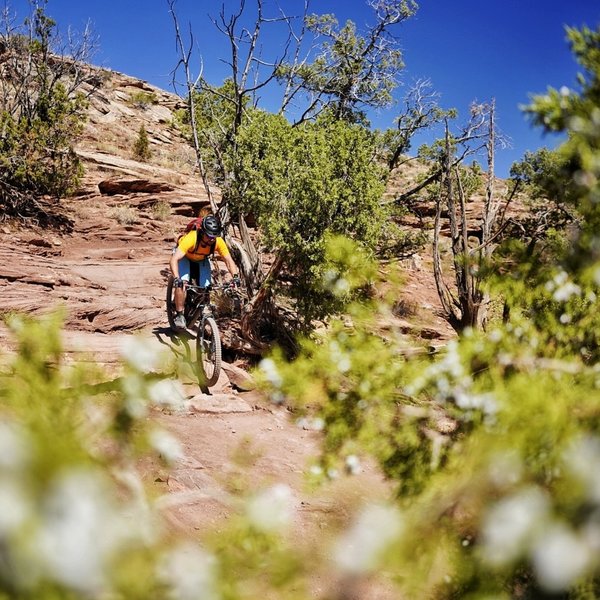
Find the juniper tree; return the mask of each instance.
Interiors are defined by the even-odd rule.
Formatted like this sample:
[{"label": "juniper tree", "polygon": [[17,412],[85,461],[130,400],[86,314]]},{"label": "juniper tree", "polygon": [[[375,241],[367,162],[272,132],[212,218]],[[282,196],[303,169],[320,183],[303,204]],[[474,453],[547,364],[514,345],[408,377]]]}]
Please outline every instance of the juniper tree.
[{"label": "juniper tree", "polygon": [[147,160],[151,157],[152,153],[150,149],[148,137],[147,132],[144,125],[141,125],[138,131],[138,135],[135,141],[133,149],[134,156],[139,159],[143,161]]},{"label": "juniper tree", "polygon": [[[91,28],[87,27],[79,39],[71,36],[66,44],[61,41],[56,22],[45,13],[46,1],[31,2],[32,12],[22,25],[16,27],[8,4],[3,10],[1,19],[0,46],[0,162],[1,180],[0,199],[7,213],[25,215],[40,212],[35,203],[35,196],[47,194],[58,198],[73,191],[77,187],[83,169],[72,148],[77,135],[81,132],[85,116],[86,98],[99,84],[97,75],[92,72],[87,63],[95,49],[95,40]],[[87,84],[87,93],[82,92],[83,85]]]},{"label": "juniper tree", "polygon": [[[310,15],[305,2],[298,18],[275,10],[270,3],[258,0],[253,3],[240,2],[239,7],[228,13],[223,6],[212,22],[224,35],[231,49],[230,56],[223,58],[230,68],[230,74],[221,85],[210,84],[201,74],[192,77],[191,64],[192,34],[188,45],[183,42],[173,0],[169,0],[180,56],[178,68],[184,71],[189,124],[197,153],[199,166],[214,209],[222,217],[226,230],[230,223],[239,225],[244,247],[233,249],[249,288],[256,294],[264,283],[260,267],[260,257],[249,238],[244,218],[250,208],[244,205],[244,186],[247,180],[240,170],[246,162],[249,150],[241,146],[244,128],[257,128],[251,122],[250,110],[259,108],[262,91],[278,82],[282,88],[281,113],[286,115],[290,124],[298,126],[327,113],[327,119],[366,127],[364,112],[367,107],[389,106],[392,91],[404,66],[398,41],[392,34],[393,28],[411,17],[417,9],[416,3],[404,0],[378,0],[370,2],[373,24],[362,34],[351,21],[340,28],[332,15]],[[273,32],[282,34],[281,52],[269,57],[262,55],[261,41],[269,28]],[[312,196],[316,215],[330,199],[325,186]],[[211,194],[209,180],[212,174],[223,195],[218,206]],[[269,156],[277,156],[277,140],[269,138]],[[301,259],[292,255],[286,248],[286,261],[295,266]],[[361,166],[357,173],[347,173],[349,181],[358,181],[363,173]],[[272,294],[261,293],[251,305],[258,308],[262,299]],[[356,211],[364,210],[360,197],[356,195]],[[306,205],[304,218],[310,219],[311,206]],[[351,183],[340,195],[353,193]],[[335,148],[331,145],[332,163],[336,163]],[[260,223],[268,215],[256,215]],[[294,234],[300,239],[304,232],[297,230]],[[274,246],[275,253],[283,249]],[[365,216],[357,215],[357,222]],[[377,178],[383,175],[375,170]]]}]

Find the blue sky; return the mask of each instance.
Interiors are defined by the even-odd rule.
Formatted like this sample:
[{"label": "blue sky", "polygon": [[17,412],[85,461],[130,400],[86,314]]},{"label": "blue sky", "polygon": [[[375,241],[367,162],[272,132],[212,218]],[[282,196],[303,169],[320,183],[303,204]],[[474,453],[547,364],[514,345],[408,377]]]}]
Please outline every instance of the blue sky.
[{"label": "blue sky", "polygon": [[[496,175],[507,176],[511,163],[521,159],[525,151],[544,146],[554,147],[559,142],[556,138],[545,136],[527,123],[518,106],[528,102],[531,93],[542,93],[549,87],[574,86],[577,68],[565,40],[564,26],[600,26],[600,1],[590,0],[420,0],[417,15],[396,29],[406,66],[396,97],[401,100],[408,87],[417,79],[428,78],[439,95],[443,108],[456,108],[466,120],[471,102],[496,100],[498,127],[510,139],[512,148],[498,151],[496,158]],[[144,80],[169,91],[173,91],[171,73],[177,62],[173,26],[166,0],[48,0],[46,11],[61,26],[81,30],[88,19],[99,38],[100,50],[93,59],[94,63]],[[239,1],[177,0],[176,8],[182,29],[187,33],[190,26],[194,33],[196,48],[195,57],[203,56],[204,73],[212,83],[220,83],[229,73],[222,59],[228,57],[226,41],[209,20],[208,14],[215,15],[223,3],[227,12],[238,7]],[[360,28],[372,21],[372,12],[365,0],[312,0],[311,11],[318,13],[334,13],[341,23],[351,18]],[[383,128],[392,126],[399,109],[393,108],[370,116],[373,126]],[[7,0],[9,6],[16,14],[19,23],[28,12],[27,0]],[[299,14],[302,0],[280,0],[279,5],[287,14]],[[274,0],[263,0],[267,13],[275,4]]]}]

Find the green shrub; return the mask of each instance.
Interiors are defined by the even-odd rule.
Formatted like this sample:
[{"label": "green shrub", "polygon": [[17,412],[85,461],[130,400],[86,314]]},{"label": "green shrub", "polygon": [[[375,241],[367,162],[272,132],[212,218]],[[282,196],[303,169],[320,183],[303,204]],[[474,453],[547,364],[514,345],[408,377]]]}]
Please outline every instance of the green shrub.
[{"label": "green shrub", "polygon": [[[244,213],[251,212],[257,220],[265,246],[285,258],[285,268],[290,277],[290,286],[283,291],[294,299],[299,314],[306,323],[336,311],[348,298],[334,297],[320,284],[331,266],[324,257],[328,240],[337,236],[345,236],[359,240],[360,247],[368,252],[374,251],[381,234],[380,223],[386,221],[387,213],[380,201],[383,190],[383,172],[374,161],[375,137],[363,127],[331,119],[330,115],[323,115],[316,122],[294,127],[281,116],[254,111],[250,120],[240,128],[237,140],[237,173],[234,183],[237,188],[229,192],[232,207]],[[341,240],[337,247],[342,253],[347,250]]]},{"label": "green shrub", "polygon": [[[158,410],[187,413],[189,409],[183,389],[173,377],[182,365],[175,364],[169,351],[156,350],[148,340],[133,335],[124,339],[121,350],[122,364],[119,377],[111,378],[93,363],[65,361],[61,344],[60,317],[54,315],[36,321],[16,315],[6,321],[15,353],[0,355],[0,500],[2,507],[0,530],[3,560],[0,564],[0,597],[42,600],[108,598],[135,600],[150,598],[227,598],[241,600],[261,596],[276,598],[308,597],[305,566],[309,558],[286,534],[294,501],[291,491],[283,485],[267,485],[263,490],[240,484],[240,477],[219,502],[229,498],[228,517],[214,529],[207,526],[200,540],[199,531],[179,532],[164,519],[164,499],[146,487],[135,466],[140,462],[159,464],[164,473],[183,457],[180,443],[150,417]],[[240,452],[240,468],[248,462],[248,452]]]},{"label": "green shrub", "polygon": [[133,105],[138,108],[145,109],[150,106],[158,103],[157,95],[153,92],[139,91],[130,95],[130,100]]},{"label": "green shrub", "polygon": [[[467,329],[436,356],[405,358],[399,332],[377,335],[377,324],[393,307],[353,305],[346,323],[335,323],[327,335],[303,342],[301,354],[291,363],[278,353],[262,361],[259,375],[274,402],[286,403],[323,433],[323,451],[314,473],[324,480],[360,467],[361,460],[374,460],[395,486],[403,528],[393,536],[393,550],[375,558],[365,551],[354,569],[366,576],[376,570],[390,573],[398,587],[398,598],[562,598],[576,600],[599,597],[600,491],[600,315],[598,233],[600,218],[600,126],[597,118],[600,101],[600,30],[569,30],[569,39],[586,74],[579,77],[580,93],[565,89],[535,98],[529,110],[548,129],[569,134],[561,150],[567,170],[565,198],[576,204],[581,219],[568,244],[555,246],[553,260],[540,261],[523,253],[520,269],[491,282],[491,291],[499,290],[511,309],[502,322],[482,333]],[[351,262],[339,272],[352,273]]]},{"label": "green shrub", "polygon": [[73,73],[67,60],[53,53],[57,40],[56,23],[45,15],[43,7],[35,4],[33,13],[19,29],[6,21],[6,14],[1,20],[3,49],[11,59],[0,62],[0,74],[3,90],[0,102],[0,205],[8,215],[25,215],[40,212],[35,201],[37,196],[48,195],[58,198],[68,195],[78,188],[82,175],[82,166],[73,149],[74,141],[82,131],[87,103],[79,88],[86,82],[93,85],[91,76],[86,76],[84,68]]},{"label": "green shrub", "polygon": [[0,113],[0,128],[5,132],[0,141],[0,169],[5,183],[19,190],[28,191],[38,195],[50,195],[54,197],[63,197],[75,191],[79,185],[83,174],[83,167],[72,147],[72,143],[83,127],[83,111],[85,103],[81,96],[73,100],[67,99],[64,87],[59,85],[55,89],[52,109],[45,118],[39,117],[18,119],[5,112]]},{"label": "green shrub", "polygon": [[[122,379],[111,380],[96,366],[88,364],[65,364],[62,353],[59,317],[55,315],[36,322],[16,315],[6,322],[17,346],[14,355],[4,355],[0,372],[0,424],[2,500],[10,502],[10,509],[4,508],[0,532],[6,562],[0,568],[0,596],[51,600],[59,598],[87,598],[108,593],[123,597],[152,597],[160,585],[157,569],[153,567],[153,554],[163,546],[150,513],[141,482],[132,463],[146,453],[158,457],[158,443],[165,449],[166,437],[146,425],[143,415],[149,407],[147,398],[159,380],[148,376],[143,344],[130,337]],[[173,398],[182,397],[173,386]],[[177,453],[177,446],[171,438],[171,448]]]},{"label": "green shrub", "polygon": [[152,153],[150,149],[148,137],[147,132],[143,124],[138,131],[138,136],[134,144],[133,151],[135,157],[143,161],[147,160],[151,157]]}]

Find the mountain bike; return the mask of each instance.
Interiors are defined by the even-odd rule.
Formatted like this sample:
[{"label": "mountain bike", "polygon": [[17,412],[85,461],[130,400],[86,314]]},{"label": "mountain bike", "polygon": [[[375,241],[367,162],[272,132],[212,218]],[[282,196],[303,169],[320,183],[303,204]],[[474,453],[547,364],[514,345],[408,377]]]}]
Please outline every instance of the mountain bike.
[{"label": "mountain bike", "polygon": [[[209,288],[202,288],[193,283],[185,285],[187,290],[184,308],[184,315],[186,322],[186,332],[191,336],[196,338],[196,353],[198,365],[205,380],[205,385],[209,387],[215,385],[220,375],[222,356],[221,338],[216,319],[216,306],[210,302],[210,292],[222,292],[227,296],[235,300],[239,299],[239,293],[234,284],[230,282],[220,285],[213,285]],[[174,277],[170,276],[167,284],[166,297],[166,304],[168,321],[172,331],[181,331],[175,327],[174,321],[176,314],[174,295]]]}]

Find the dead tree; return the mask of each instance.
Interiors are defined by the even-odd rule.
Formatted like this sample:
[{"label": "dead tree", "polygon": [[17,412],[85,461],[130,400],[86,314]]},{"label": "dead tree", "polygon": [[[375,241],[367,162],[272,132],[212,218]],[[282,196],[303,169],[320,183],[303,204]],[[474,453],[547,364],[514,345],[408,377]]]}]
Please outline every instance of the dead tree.
[{"label": "dead tree", "polygon": [[[489,299],[483,290],[481,278],[481,267],[491,256],[505,227],[506,205],[514,197],[514,192],[507,198],[497,196],[495,190],[494,159],[498,138],[495,125],[495,104],[493,100],[490,104],[473,105],[471,109],[471,121],[458,138],[451,136],[448,120],[446,120],[444,143],[439,173],[434,230],[433,249],[434,275],[440,300],[449,322],[458,332],[468,327],[482,328],[486,322]],[[483,212],[479,217],[477,241],[473,247],[472,225],[467,218],[467,203],[470,199],[464,187],[464,171],[461,167],[464,158],[485,149],[487,168]],[[444,211],[448,216],[454,285],[451,289],[444,276],[441,252],[441,225]]]},{"label": "dead tree", "polygon": [[390,130],[390,138],[386,143],[389,153],[386,159],[389,172],[400,167],[412,158],[406,156],[410,149],[413,138],[418,132],[432,128],[454,112],[442,110],[438,103],[439,94],[432,90],[431,82],[427,80],[418,80],[409,90],[404,99],[404,109],[396,119],[396,130]]},{"label": "dead tree", "polygon": [[[44,13],[45,1],[30,0],[31,12],[21,25],[14,24],[16,17],[11,11],[7,2],[0,12],[0,151],[0,210],[4,217],[14,217],[36,223],[61,224],[69,220],[57,212],[57,201],[71,190],[77,179],[78,161],[73,149],[76,134],[84,120],[85,110],[84,98],[92,97],[102,82],[97,69],[89,65],[97,46],[97,38],[88,23],[82,33],[67,32],[66,38],[58,33],[56,23]],[[52,196],[53,206],[41,200],[45,196]]]},{"label": "dead tree", "polygon": [[200,143],[196,123],[195,101],[194,94],[198,88],[202,78],[202,64],[198,77],[194,79],[191,70],[191,63],[193,47],[193,35],[190,29],[190,43],[186,45],[182,37],[180,28],[175,9],[175,0],[169,0],[169,10],[174,22],[176,47],[180,57],[178,63],[173,72],[173,86],[177,90],[175,78],[176,74],[181,67],[184,71],[186,92],[185,96],[187,103],[194,149],[196,157],[196,165],[203,183],[212,211],[216,213],[218,208],[210,186],[200,147]]},{"label": "dead tree", "polygon": [[100,83],[96,71],[90,67],[90,62],[98,48],[98,39],[88,22],[82,32],[77,33],[69,29],[65,38],[57,33],[55,23],[44,14],[44,3],[36,1],[31,2],[31,14],[22,25],[17,25],[7,3],[0,12],[0,108],[14,119],[25,118],[31,120],[40,115],[40,97],[52,97],[57,86],[62,85],[66,97],[72,98],[77,94],[89,97],[96,91]]}]

